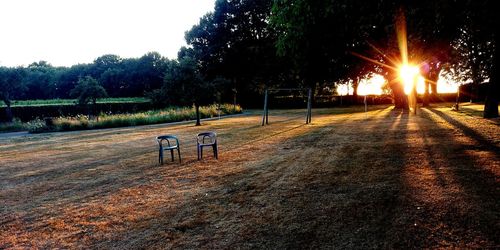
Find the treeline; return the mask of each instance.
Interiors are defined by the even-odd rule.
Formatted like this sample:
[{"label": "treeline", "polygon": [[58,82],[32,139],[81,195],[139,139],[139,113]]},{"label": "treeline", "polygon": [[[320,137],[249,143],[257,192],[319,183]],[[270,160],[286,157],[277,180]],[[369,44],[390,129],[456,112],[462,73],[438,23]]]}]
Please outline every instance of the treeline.
[{"label": "treeline", "polygon": [[158,52],[150,52],[139,58],[121,58],[116,55],[104,55],[94,60],[94,62],[89,64],[80,64],[69,67],[55,67],[44,61],[32,63],[26,67],[9,68],[3,67],[0,68],[0,78],[4,81],[14,81],[11,88],[16,88],[18,91],[12,91],[11,99],[21,100],[67,98],[72,98],[69,93],[77,84],[80,79],[86,76],[90,76],[97,80],[106,90],[110,97],[133,97],[144,96],[145,93],[154,89],[160,88],[163,83],[163,76],[170,62],[167,58],[163,57]]}]

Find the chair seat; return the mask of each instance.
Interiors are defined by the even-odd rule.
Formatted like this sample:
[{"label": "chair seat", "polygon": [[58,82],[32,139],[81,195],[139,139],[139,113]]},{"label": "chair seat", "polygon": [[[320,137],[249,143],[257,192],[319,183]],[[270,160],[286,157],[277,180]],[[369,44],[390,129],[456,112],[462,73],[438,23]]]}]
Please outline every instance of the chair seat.
[{"label": "chair seat", "polygon": [[175,146],[162,146],[163,150],[167,150],[176,149],[178,148],[178,145],[173,145]]}]

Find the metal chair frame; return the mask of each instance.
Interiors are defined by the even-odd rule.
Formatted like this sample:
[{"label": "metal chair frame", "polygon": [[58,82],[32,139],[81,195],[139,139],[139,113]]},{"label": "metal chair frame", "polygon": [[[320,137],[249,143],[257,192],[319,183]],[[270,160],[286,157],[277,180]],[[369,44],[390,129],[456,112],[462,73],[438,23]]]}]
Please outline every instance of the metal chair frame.
[{"label": "metal chair frame", "polygon": [[[164,136],[159,136],[156,138],[159,146],[159,157],[158,159],[160,164],[163,164],[163,159],[164,157],[163,152],[167,150],[169,150],[171,154],[171,159],[173,163],[174,159],[174,150],[177,150],[179,159],[179,163],[181,163],[180,143],[177,137],[172,135],[162,135]],[[168,145],[164,145],[164,141],[166,141]],[[175,145],[174,146],[173,141],[175,141]]]},{"label": "metal chair frame", "polygon": [[[203,147],[212,147],[215,159],[218,159],[217,137],[217,134],[214,132],[202,132],[204,133],[199,133],[196,138],[197,140],[197,146],[198,160],[201,160],[203,156]],[[207,142],[206,143],[206,139],[208,139],[211,141]]]}]

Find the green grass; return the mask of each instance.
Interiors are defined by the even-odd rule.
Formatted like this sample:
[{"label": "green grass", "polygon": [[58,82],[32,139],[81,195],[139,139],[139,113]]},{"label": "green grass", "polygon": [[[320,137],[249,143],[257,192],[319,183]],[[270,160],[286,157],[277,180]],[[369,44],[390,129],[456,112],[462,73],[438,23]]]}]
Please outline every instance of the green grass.
[{"label": "green grass", "polygon": [[[110,115],[102,114],[96,119],[89,119],[87,116],[81,115],[74,117],[61,117],[53,119],[53,125],[47,126],[46,122],[41,120],[36,120],[28,123],[29,131],[33,133],[60,131],[85,130],[90,129],[111,128],[131,126],[174,122],[197,119],[194,107],[186,107],[180,108],[176,107],[166,108],[166,109],[143,112],[131,114],[114,114]],[[217,117],[219,115],[225,115],[241,113],[242,111],[241,107],[228,104],[223,104],[219,109],[214,105],[200,107],[200,112],[201,118]]]},{"label": "green grass", "polygon": [[[46,100],[16,100],[12,101],[12,107],[19,106],[36,106],[59,105],[73,105],[76,103],[76,99],[50,99]],[[141,97],[129,97],[125,98],[106,98],[98,99],[97,103],[136,103],[149,102],[149,99]],[[0,107],[5,107],[5,104],[2,100],[0,103]]]}]

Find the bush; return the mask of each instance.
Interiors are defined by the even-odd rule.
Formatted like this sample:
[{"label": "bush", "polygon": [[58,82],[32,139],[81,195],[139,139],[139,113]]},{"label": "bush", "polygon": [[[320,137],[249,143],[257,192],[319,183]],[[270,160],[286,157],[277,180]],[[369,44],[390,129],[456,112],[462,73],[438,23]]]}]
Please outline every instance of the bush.
[{"label": "bush", "polygon": [[28,129],[26,125],[27,124],[22,123],[19,119],[14,119],[12,122],[8,123],[0,123],[0,132],[13,132],[26,130]]}]

